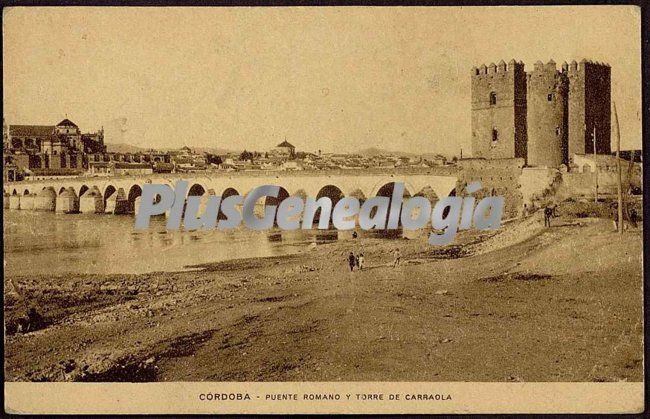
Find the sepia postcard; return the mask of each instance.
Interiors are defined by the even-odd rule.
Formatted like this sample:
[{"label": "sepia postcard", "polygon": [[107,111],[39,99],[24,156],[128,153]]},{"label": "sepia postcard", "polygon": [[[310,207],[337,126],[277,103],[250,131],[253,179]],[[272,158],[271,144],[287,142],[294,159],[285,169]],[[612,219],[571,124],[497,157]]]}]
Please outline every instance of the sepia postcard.
[{"label": "sepia postcard", "polygon": [[578,6],[78,7],[8,7],[3,9],[3,106],[4,408],[8,414],[317,413],[639,413],[644,411],[642,7],[628,4]]}]

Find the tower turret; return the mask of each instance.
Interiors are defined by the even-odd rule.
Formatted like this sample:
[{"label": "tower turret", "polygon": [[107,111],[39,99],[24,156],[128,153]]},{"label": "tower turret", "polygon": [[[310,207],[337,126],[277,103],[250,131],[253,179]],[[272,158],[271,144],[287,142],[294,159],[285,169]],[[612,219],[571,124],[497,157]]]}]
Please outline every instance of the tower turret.
[{"label": "tower turret", "polygon": [[568,79],[565,74],[557,71],[555,62],[551,60],[545,65],[538,61],[535,65],[535,70],[528,74],[527,97],[528,153],[527,164],[534,166],[548,166],[555,167],[568,162],[567,129],[567,121]]},{"label": "tower turret", "polygon": [[488,67],[483,64],[476,69],[472,68],[471,74],[472,110],[472,153],[474,157],[495,158],[507,158],[520,157],[525,158],[526,154],[526,78],[523,64],[512,60],[506,65],[505,60],[500,60],[498,66],[492,62]]},{"label": "tower turret", "polygon": [[596,153],[601,154],[611,154],[611,69],[608,64],[596,63],[583,59],[578,65],[573,60],[568,71],[569,82],[568,113],[568,141],[569,155],[578,154],[594,153],[594,129],[596,133]]}]

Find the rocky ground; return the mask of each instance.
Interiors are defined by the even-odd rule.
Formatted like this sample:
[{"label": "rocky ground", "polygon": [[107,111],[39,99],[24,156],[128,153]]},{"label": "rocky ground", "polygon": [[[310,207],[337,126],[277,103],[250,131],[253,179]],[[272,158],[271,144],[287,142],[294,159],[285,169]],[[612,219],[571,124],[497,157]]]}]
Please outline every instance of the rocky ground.
[{"label": "rocky ground", "polygon": [[[7,380],[60,381],[442,381],[642,381],[642,232],[630,229],[621,237],[614,232],[610,219],[561,217],[552,228],[544,228],[539,213],[524,220],[509,223],[496,233],[464,233],[454,245],[442,248],[427,245],[425,238],[410,240],[359,239],[308,247],[294,256],[234,261],[203,266],[192,272],[53,277],[5,278],[5,372]],[[44,317],[39,330],[16,334],[16,324],[31,306]],[[362,272],[349,272],[346,256],[350,250],[364,251],[368,267]],[[400,246],[403,264],[393,269],[391,251]]]}]

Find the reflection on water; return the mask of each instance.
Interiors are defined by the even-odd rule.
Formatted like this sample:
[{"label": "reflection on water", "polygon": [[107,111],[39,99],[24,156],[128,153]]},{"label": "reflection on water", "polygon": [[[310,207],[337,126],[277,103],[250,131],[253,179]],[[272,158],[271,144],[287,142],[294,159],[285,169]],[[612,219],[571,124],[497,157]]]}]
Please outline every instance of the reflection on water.
[{"label": "reflection on water", "polygon": [[[332,230],[286,231],[254,231],[241,227],[237,229],[224,231],[166,231],[164,217],[152,218],[149,230],[134,231],[134,218],[130,216],[79,214],[72,215],[41,212],[4,210],[4,258],[5,272],[11,275],[78,273],[138,273],[181,270],[186,266],[240,258],[269,256],[295,253],[313,242],[320,244],[334,241],[351,239],[353,232]],[[361,236],[383,237],[384,232],[360,232]],[[390,232],[394,236],[400,236],[400,232]]]}]

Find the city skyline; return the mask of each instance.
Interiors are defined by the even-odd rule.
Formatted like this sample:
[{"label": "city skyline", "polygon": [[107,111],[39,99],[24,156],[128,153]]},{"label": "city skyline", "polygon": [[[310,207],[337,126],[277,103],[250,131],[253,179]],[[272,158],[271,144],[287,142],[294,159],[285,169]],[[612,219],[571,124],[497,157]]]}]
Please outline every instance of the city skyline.
[{"label": "city skyline", "polygon": [[[641,148],[641,134],[639,10],[631,6],[606,7],[585,6],[546,8],[376,8],[371,11],[359,8],[207,9],[153,9],[59,8],[40,14],[36,10],[23,8],[5,9],[5,32],[4,115],[8,124],[52,124],[67,116],[85,130],[106,129],[106,142],[149,148],[211,147],[226,149],[269,149],[286,139],[303,151],[352,152],[370,147],[393,151],[413,151],[449,155],[470,154],[470,67],[515,58],[524,62],[528,70],[536,60],[561,62],[586,58],[612,65],[612,100],[616,102],[621,128],[622,149]],[[605,25],[611,20],[631,22],[614,28]],[[43,40],[55,40],[53,47]]]}]

